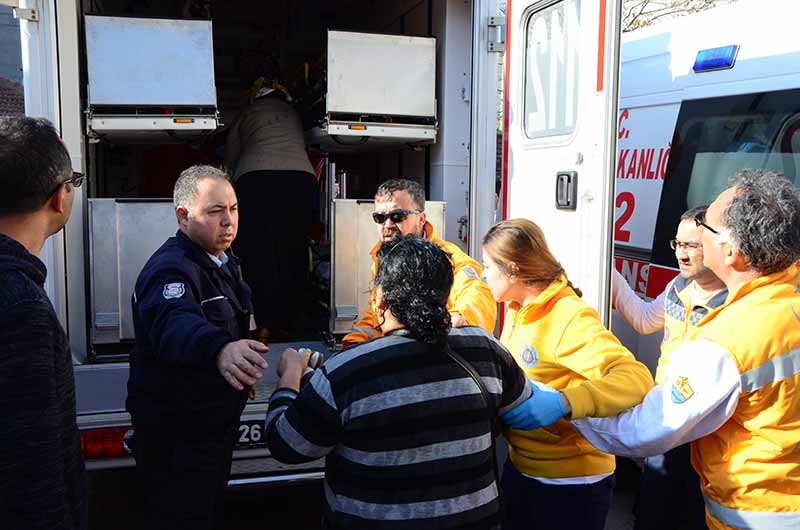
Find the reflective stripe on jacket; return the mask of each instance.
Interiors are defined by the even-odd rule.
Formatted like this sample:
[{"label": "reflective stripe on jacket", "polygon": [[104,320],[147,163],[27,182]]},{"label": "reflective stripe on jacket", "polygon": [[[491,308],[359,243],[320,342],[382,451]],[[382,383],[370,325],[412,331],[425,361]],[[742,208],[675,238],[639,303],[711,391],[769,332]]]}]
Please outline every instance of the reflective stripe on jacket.
[{"label": "reflective stripe on jacket", "polygon": [[698,337],[706,338],[723,346],[735,360],[741,377],[741,389],[737,406],[731,418],[714,432],[693,442],[693,464],[700,475],[707,507],[707,522],[712,529],[800,529],[800,368],[800,272],[793,266],[787,270],[750,281],[731,292],[725,305],[713,312],[699,323]]}]

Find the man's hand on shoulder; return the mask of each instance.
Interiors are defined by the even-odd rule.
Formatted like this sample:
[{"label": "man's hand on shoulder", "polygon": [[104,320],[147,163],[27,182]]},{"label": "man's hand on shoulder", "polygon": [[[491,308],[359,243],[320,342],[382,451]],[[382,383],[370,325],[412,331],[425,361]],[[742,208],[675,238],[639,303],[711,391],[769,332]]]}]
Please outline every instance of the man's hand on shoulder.
[{"label": "man's hand on shoulder", "polygon": [[262,376],[262,372],[269,365],[260,354],[268,352],[269,348],[260,342],[248,339],[243,339],[224,345],[217,357],[217,367],[220,373],[231,386],[237,390],[243,390],[245,386],[254,385]]}]

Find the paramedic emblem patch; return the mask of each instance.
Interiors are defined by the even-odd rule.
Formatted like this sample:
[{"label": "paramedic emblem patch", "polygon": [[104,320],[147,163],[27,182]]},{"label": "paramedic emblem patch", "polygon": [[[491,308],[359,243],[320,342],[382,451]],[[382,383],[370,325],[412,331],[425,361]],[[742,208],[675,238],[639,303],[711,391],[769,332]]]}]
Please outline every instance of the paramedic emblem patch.
[{"label": "paramedic emblem patch", "polygon": [[694,395],[694,391],[690,385],[687,377],[681,376],[674,381],[671,391],[671,398],[674,403],[681,404],[687,401]]},{"label": "paramedic emblem patch", "polygon": [[538,353],[534,347],[526,344],[522,350],[520,356],[523,366],[527,368],[531,368],[535,366],[538,362]]},{"label": "paramedic emblem patch", "polygon": [[163,294],[163,298],[166,299],[181,298],[185,293],[185,288],[183,283],[177,282],[179,283],[169,283],[164,286]]},{"label": "paramedic emblem patch", "polygon": [[462,272],[469,278],[477,280],[481,280],[474,268],[470,267],[463,267]]}]

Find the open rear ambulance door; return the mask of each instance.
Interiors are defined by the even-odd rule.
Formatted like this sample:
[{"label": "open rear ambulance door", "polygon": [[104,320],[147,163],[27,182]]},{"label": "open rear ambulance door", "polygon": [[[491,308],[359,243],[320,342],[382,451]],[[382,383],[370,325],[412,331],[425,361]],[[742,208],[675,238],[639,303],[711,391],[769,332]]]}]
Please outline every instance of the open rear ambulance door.
[{"label": "open rear ambulance door", "polygon": [[[68,32],[76,23],[77,0],[0,0],[0,23],[7,30],[2,47],[5,58],[5,68],[0,68],[0,79],[4,98],[16,99],[14,92],[19,90],[25,108],[2,109],[6,115],[25,115],[36,118],[45,118],[52,122],[68,149],[74,170],[84,172],[80,126],[78,86],[75,78],[77,67],[72,71],[65,71],[64,65],[77,64],[77,40]],[[48,272],[45,287],[61,323],[68,331],[74,358],[79,361],[86,357],[84,309],[79,305],[83,296],[82,211],[86,186],[76,189],[71,218],[65,229],[48,238],[39,256],[46,265]],[[66,277],[77,283],[81,287],[67,297]],[[11,36],[15,28],[19,28],[19,43]],[[67,250],[72,243],[75,249]]]},{"label": "open rear ambulance door", "polygon": [[612,263],[612,236],[614,176],[614,154],[616,150],[616,123],[618,92],[618,69],[621,1],[615,0],[507,0],[506,93],[502,211],[504,219],[523,217],[531,219],[543,229],[551,250],[560,261],[573,284],[583,290],[583,298],[598,311],[607,325],[609,316],[609,282]]}]

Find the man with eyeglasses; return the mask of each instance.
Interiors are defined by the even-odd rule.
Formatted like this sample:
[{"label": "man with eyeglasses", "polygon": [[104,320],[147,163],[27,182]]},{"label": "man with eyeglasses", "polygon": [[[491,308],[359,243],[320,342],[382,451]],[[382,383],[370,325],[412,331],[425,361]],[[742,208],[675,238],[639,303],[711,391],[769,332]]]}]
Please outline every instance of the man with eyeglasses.
[{"label": "man with eyeglasses", "polygon": [[[651,334],[663,329],[664,333],[655,378],[657,385],[665,381],[665,370],[671,352],[684,342],[702,318],[725,301],[727,291],[724,285],[711,270],[703,265],[702,228],[696,225],[695,218],[705,216],[706,205],[688,210],[681,216],[676,235],[670,242],[679,267],[679,273],[659,296],[648,302],[639,298],[620,273],[613,270],[612,303],[620,317],[639,334]],[[702,499],[697,475],[691,468],[689,444],[684,444],[663,454],[649,457],[644,460],[638,496],[634,509],[635,517],[635,530],[671,530],[680,526],[684,518],[684,528],[705,528]],[[682,505],[682,510],[671,509],[676,504]],[[669,503],[664,502],[665,498],[671,499]]]},{"label": "man with eyeglasses", "polygon": [[[372,274],[374,279],[377,268],[377,253],[383,243],[400,236],[413,235],[431,240],[450,255],[453,264],[454,280],[448,304],[452,327],[477,326],[493,333],[497,308],[490,291],[482,279],[482,270],[479,264],[456,245],[438,237],[433,226],[427,219],[425,212],[425,193],[419,183],[405,179],[391,179],[381,184],[375,194],[375,210],[372,217],[378,228],[379,240],[370,252],[373,259]],[[343,338],[343,345],[347,346],[367,341],[382,335],[379,321],[372,309],[375,301],[375,289],[370,290],[370,306],[350,333]]]},{"label": "man with eyeglasses", "polygon": [[76,188],[82,184],[84,177],[72,171],[69,153],[51,124],[43,119],[15,117],[0,119],[0,419],[0,526],[11,529],[87,529],[87,485],[77,421],[72,359],[68,340],[44,288],[47,270],[38,257],[47,238],[61,230],[70,216]]},{"label": "man with eyeglasses", "polygon": [[[769,170],[740,170],[732,186],[719,195],[703,216],[695,216],[695,225],[701,227],[704,263],[725,285],[729,293],[724,303],[703,318],[691,338],[673,351],[664,370],[665,381],[651,390],[640,405],[611,418],[575,420],[572,424],[599,450],[626,456],[646,456],[662,453],[681,444],[692,442],[692,463],[700,476],[706,508],[706,524],[713,529],[757,529],[800,528],[800,408],[797,404],[800,387],[800,276],[797,262],[800,256],[800,192],[785,178]],[[682,506],[670,505],[671,510],[682,510]]]}]

